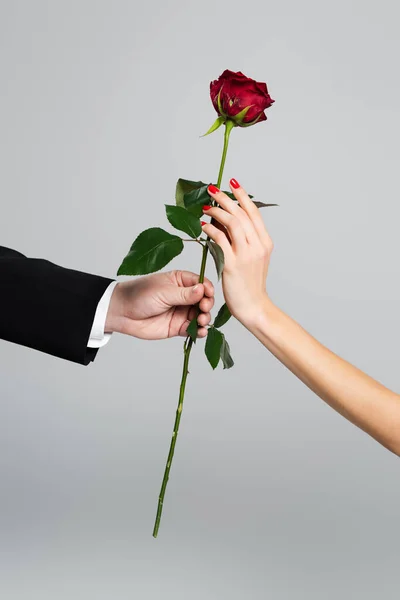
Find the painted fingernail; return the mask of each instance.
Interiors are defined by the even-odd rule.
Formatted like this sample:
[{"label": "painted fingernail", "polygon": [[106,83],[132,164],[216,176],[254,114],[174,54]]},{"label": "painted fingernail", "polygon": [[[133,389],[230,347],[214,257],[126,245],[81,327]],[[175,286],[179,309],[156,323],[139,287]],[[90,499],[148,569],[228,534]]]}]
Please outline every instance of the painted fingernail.
[{"label": "painted fingernail", "polygon": [[209,205],[204,205],[202,208],[203,211],[207,211],[211,209],[212,207]]},{"label": "painted fingernail", "polygon": [[210,193],[215,194],[219,192],[220,190],[215,186],[211,184],[208,187],[208,191],[209,189]]},{"label": "painted fingernail", "polygon": [[230,183],[234,189],[238,189],[240,186],[240,185],[237,181],[236,179],[232,178],[230,181]]},{"label": "painted fingernail", "polygon": [[201,222],[201,226],[203,226],[207,224],[206,222],[202,221]]}]

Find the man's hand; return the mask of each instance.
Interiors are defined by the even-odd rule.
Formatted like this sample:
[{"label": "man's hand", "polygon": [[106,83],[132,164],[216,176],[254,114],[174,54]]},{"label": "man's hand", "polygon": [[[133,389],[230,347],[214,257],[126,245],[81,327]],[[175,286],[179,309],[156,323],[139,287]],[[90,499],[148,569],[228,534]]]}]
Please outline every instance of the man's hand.
[{"label": "man's hand", "polygon": [[211,320],[210,311],[214,304],[214,289],[212,283],[206,278],[203,284],[198,284],[199,276],[191,272],[174,270],[170,272],[158,273],[135,279],[131,281],[119,282],[115,287],[111,299],[105,326],[105,332],[117,332],[143,339],[154,340],[187,335],[187,327],[196,314],[196,305],[200,302],[200,313],[198,317],[198,336],[203,338],[208,334],[205,326],[209,324]]}]

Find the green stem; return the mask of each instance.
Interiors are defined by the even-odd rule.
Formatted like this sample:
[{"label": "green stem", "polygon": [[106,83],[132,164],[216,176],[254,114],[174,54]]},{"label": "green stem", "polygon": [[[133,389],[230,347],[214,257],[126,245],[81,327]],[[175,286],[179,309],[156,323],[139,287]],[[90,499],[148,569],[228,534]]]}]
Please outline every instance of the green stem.
[{"label": "green stem", "polygon": [[225,124],[224,144],[222,157],[221,160],[220,167],[217,184],[218,189],[221,186],[223,173],[226,159],[229,141],[230,134],[235,125],[233,121],[228,120]]},{"label": "green stem", "polygon": [[[189,361],[191,352],[193,345],[193,339],[189,337],[185,340],[184,351],[184,359],[182,377],[180,387],[179,399],[170,447],[161,488],[159,496],[157,512],[153,532],[153,537],[157,538],[162,512],[165,493],[166,489],[178,434],[182,411],[186,384],[188,373]],[[224,143],[217,183],[217,187],[220,188],[225,164],[230,134],[234,126],[233,122],[228,120],[225,124],[225,128]],[[202,259],[200,271],[199,282],[203,283],[204,281],[208,249],[207,243],[203,247]],[[207,237],[207,241],[211,238]]]},{"label": "green stem", "polygon": [[[224,144],[223,149],[218,177],[217,184],[217,188],[220,188],[222,180],[225,164],[231,131],[235,125],[233,121],[228,120],[225,124]],[[199,282],[202,283],[204,282],[205,271],[208,251],[208,245],[206,244],[203,249],[203,254],[200,272]],[[207,235],[207,241],[211,240]]]},{"label": "green stem", "polygon": [[188,373],[188,369],[190,354],[192,347],[192,338],[187,345],[185,342],[183,371],[180,389],[179,399],[171,442],[163,480],[160,492],[157,513],[153,533],[153,537],[157,537],[162,512],[164,497],[168,480],[176,443],[179,427],[182,412],[185,389]]}]

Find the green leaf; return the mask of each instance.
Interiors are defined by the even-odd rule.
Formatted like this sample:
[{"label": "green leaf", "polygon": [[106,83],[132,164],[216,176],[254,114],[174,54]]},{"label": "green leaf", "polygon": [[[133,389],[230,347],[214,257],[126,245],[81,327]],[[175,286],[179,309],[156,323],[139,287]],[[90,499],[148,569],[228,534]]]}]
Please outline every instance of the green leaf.
[{"label": "green leaf", "polygon": [[210,203],[210,196],[208,193],[208,184],[203,184],[202,186],[189,192],[184,195],[184,205],[186,209],[199,218],[203,213],[202,207]]},{"label": "green leaf", "polygon": [[177,180],[175,196],[177,206],[185,207],[183,198],[185,194],[193,190],[205,185],[204,182],[187,180],[181,178]]},{"label": "green leaf", "polygon": [[[259,208],[275,206],[279,206],[278,204],[270,203],[265,203],[258,201],[253,201],[254,204]],[[224,193],[228,195],[232,200],[237,201],[237,200],[234,195],[230,192],[225,191]],[[253,196],[249,194],[249,198],[251,199],[255,196]]]},{"label": "green leaf", "polygon": [[165,205],[167,217],[172,226],[179,230],[183,231],[196,240],[202,233],[202,229],[199,218],[197,218],[186,209],[179,206],[169,205]]},{"label": "green leaf", "polygon": [[214,123],[206,133],[201,136],[202,137],[204,137],[212,133],[218,129],[224,122],[225,121],[224,117],[220,116],[219,116]]},{"label": "green leaf", "polygon": [[219,363],[222,343],[223,343],[223,337],[221,333],[213,327],[209,327],[205,345],[205,353],[208,360],[213,369],[215,369]]},{"label": "green leaf", "polygon": [[223,333],[222,336],[222,342],[220,350],[220,357],[222,360],[224,366],[222,367],[225,369],[229,369],[233,367],[234,366],[234,362],[231,355],[229,345]]},{"label": "green leaf", "polygon": [[[277,204],[265,203],[258,201],[253,201],[255,205],[259,208],[275,206],[280,206]],[[237,200],[233,193],[228,191],[224,191],[224,192],[228,197],[237,202]],[[254,196],[249,194],[248,194],[250,199],[254,198]]]},{"label": "green leaf", "polygon": [[[224,191],[225,194],[232,199],[232,200],[237,201],[237,200],[233,193],[228,191]],[[249,198],[253,198],[255,196],[253,196],[249,194],[248,193],[249,197]]]},{"label": "green leaf", "polygon": [[197,316],[191,320],[190,323],[187,328],[187,334],[191,337],[195,344],[198,336],[198,329]]},{"label": "green leaf", "polygon": [[226,324],[227,322],[231,317],[232,316],[229,310],[229,309],[226,304],[223,304],[218,313],[214,321],[214,327],[219,328]]},{"label": "green leaf", "polygon": [[217,244],[210,240],[206,242],[209,249],[210,253],[214,260],[217,272],[218,280],[220,279],[223,271],[224,265],[224,256],[222,248]]},{"label": "green leaf", "polygon": [[277,204],[267,204],[262,202],[256,201],[254,201],[254,203],[258,208],[267,207],[276,206],[280,206]]},{"label": "green leaf", "polygon": [[142,275],[155,272],[161,269],[175,257],[181,253],[184,246],[181,238],[171,234],[160,228],[151,228],[142,232],[133,243],[128,254],[127,254],[118,270],[118,275]]}]

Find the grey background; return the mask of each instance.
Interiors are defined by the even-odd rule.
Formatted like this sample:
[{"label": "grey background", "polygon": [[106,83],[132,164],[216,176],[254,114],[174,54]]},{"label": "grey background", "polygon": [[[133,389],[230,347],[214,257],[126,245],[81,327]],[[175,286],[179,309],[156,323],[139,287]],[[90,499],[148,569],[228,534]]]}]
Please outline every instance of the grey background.
[{"label": "grey background", "polygon": [[[400,106],[398,12],[397,2],[335,1],[171,2],[0,0],[0,153],[1,243],[68,267],[113,277],[133,238],[148,226],[165,226],[163,204],[172,202],[176,178],[216,180],[222,140],[222,132],[200,139],[216,117],[208,96],[208,83],[228,67],[267,82],[275,104],[268,112],[268,123],[233,133],[224,180],[235,177],[260,199],[281,204],[263,213],[275,245],[267,287],[273,300],[327,346],[394,390],[399,390],[399,302],[398,267]],[[236,322],[226,327],[237,367],[231,371],[210,371],[199,344],[193,357],[183,419],[158,540],[151,537],[158,493],[171,434],[181,369],[182,341],[145,342],[116,335],[88,368],[0,341],[0,595],[8,600],[120,599],[347,599],[398,598],[399,521],[400,491],[397,458],[322,403]],[[198,248],[191,248],[170,266],[199,270]]]}]

